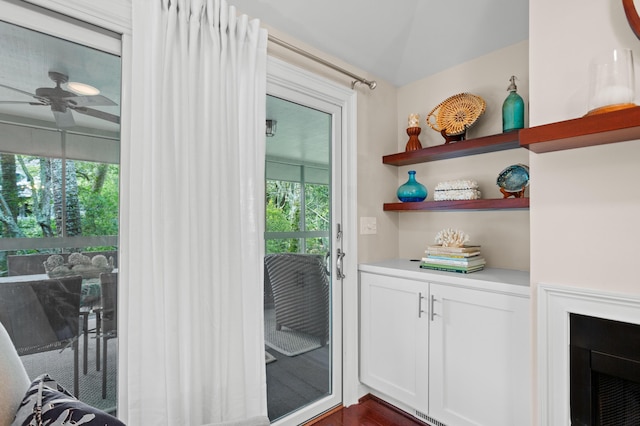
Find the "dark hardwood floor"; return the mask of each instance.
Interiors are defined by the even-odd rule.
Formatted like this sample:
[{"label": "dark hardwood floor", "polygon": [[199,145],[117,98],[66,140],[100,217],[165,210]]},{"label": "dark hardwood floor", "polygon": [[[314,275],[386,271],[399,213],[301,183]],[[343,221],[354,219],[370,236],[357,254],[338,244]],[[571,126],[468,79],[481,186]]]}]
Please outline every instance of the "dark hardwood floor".
[{"label": "dark hardwood floor", "polygon": [[367,394],[365,397],[361,398],[358,404],[345,408],[343,407],[317,419],[310,421],[306,426],[407,426],[429,426],[428,424],[408,415],[400,410],[375,397]]}]

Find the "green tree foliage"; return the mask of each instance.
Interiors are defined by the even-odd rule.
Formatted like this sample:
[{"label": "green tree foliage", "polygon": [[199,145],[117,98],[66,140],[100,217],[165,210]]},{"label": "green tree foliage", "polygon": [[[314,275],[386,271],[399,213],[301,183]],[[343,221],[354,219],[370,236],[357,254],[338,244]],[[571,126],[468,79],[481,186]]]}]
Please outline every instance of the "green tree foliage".
[{"label": "green tree foliage", "polygon": [[330,222],[330,214],[329,189],[328,185],[306,184],[305,187],[305,215],[306,225],[305,227],[307,231],[312,231],[329,230]]},{"label": "green tree foliage", "polygon": [[[305,184],[305,229],[308,231],[330,231],[330,193],[328,185],[310,184]],[[310,238],[306,240],[306,249],[307,253],[318,254],[325,254],[330,248],[328,238]]]},{"label": "green tree foliage", "polygon": [[301,191],[299,183],[283,181],[270,181],[267,182],[266,198],[267,196],[267,205],[271,204],[273,208],[281,211],[284,221],[275,221],[273,224],[267,221],[267,232],[273,232],[300,231],[299,217],[300,203],[300,197]]},{"label": "green tree foliage", "polygon": [[78,196],[82,210],[82,228],[84,236],[118,235],[118,218],[119,204],[118,200],[119,180],[119,166],[99,163],[85,163],[77,163],[78,189]]},{"label": "green tree foliage", "polygon": [[[297,183],[282,181],[272,181],[268,180],[266,188],[266,232],[294,232],[300,230],[299,216],[300,204],[300,185]],[[294,253],[299,251],[299,244],[297,239],[268,239],[266,247],[266,253],[275,253],[290,252]]]},{"label": "green tree foliage", "polygon": [[[305,224],[301,223],[301,199],[302,189],[300,183],[281,181],[267,181],[266,192],[266,232],[329,231],[330,217],[329,189],[328,185],[318,185],[306,184],[304,188],[305,206],[304,204]],[[301,247],[299,239],[295,238],[287,239],[267,239],[266,248],[266,253],[301,252]],[[307,253],[325,254],[329,249],[329,243],[327,238],[307,238],[305,241]]]},{"label": "green tree foliage", "polygon": [[[291,230],[291,224],[288,219],[285,211],[274,204],[273,200],[268,200],[266,207],[266,220],[268,232],[286,232]],[[266,253],[298,252],[298,239],[268,239],[266,245]]]},{"label": "green tree foliage", "polygon": [[[35,238],[69,236],[109,236],[118,235],[119,179],[119,166],[115,165],[67,160],[64,174],[62,168],[62,160],[50,158],[8,154],[0,154],[0,238]],[[2,251],[0,255],[0,275],[6,270],[6,255],[11,253]],[[114,247],[83,247],[84,250],[112,249]],[[32,253],[38,250],[21,250],[20,253]],[[63,186],[63,176],[67,177]]]},{"label": "green tree foliage", "polygon": [[[13,182],[7,185],[5,179],[0,194],[0,206],[8,205],[7,201],[13,190],[20,194],[20,205],[25,207],[20,215],[0,213],[0,219],[3,224],[3,237],[30,237],[37,238],[63,235],[63,227],[67,236],[80,235],[87,236],[118,235],[119,177],[119,167],[115,165],[67,160],[64,193],[64,209],[65,225],[62,224],[63,210],[62,161],[55,159],[15,155],[14,164],[24,178],[24,182]],[[11,165],[0,163],[3,167],[9,169]]]},{"label": "green tree foliage", "polygon": [[[24,156],[16,156],[16,160],[20,164],[20,168],[26,180],[25,187],[25,202],[29,207],[25,214],[20,220],[20,227],[22,231],[30,236],[47,237],[55,236],[55,222],[52,218],[52,185],[53,181],[52,166],[53,159]],[[25,219],[31,218],[31,214],[40,228],[40,233],[38,234],[25,223]],[[33,222],[29,220],[26,222]]]},{"label": "green tree foliage", "polygon": [[[51,162],[52,166],[52,180],[54,207],[58,236],[82,236],[81,209],[78,197],[78,188],[75,161],[66,161],[66,169],[63,176],[62,160],[55,160]],[[62,186],[65,186],[64,197]]]},{"label": "green tree foliage", "polygon": [[[0,154],[0,166],[1,170],[0,185],[2,187],[3,211],[3,215],[10,217],[15,221],[18,215],[20,206],[19,191],[17,183],[17,175],[15,154]],[[4,225],[2,228],[2,236],[10,236],[10,230],[8,226]]]}]

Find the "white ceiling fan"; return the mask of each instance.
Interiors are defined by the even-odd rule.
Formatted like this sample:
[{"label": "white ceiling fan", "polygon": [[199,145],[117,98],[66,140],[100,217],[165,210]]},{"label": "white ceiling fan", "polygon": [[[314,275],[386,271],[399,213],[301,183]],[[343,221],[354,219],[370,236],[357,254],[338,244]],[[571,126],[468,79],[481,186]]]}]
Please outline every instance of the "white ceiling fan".
[{"label": "white ceiling fan", "polygon": [[68,82],[68,76],[62,73],[53,71],[49,71],[48,75],[56,84],[54,88],[48,87],[41,87],[36,89],[35,94],[2,84],[0,86],[32,97],[36,100],[34,101],[0,101],[0,104],[27,104],[39,106],[50,106],[58,128],[70,128],[75,126],[75,121],[71,111],[91,116],[118,124],[121,121],[119,116],[89,107],[98,106],[116,106],[117,104],[107,97],[100,95],[80,95],[63,89],[61,85]]}]

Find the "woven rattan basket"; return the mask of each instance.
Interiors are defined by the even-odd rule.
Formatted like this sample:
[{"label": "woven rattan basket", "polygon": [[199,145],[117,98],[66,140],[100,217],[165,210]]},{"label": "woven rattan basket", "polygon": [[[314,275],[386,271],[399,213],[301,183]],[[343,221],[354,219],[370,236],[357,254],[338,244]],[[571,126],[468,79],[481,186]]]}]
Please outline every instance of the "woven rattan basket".
[{"label": "woven rattan basket", "polygon": [[486,102],[481,97],[467,93],[461,93],[450,97],[440,103],[427,115],[426,122],[434,130],[447,135],[459,135],[464,133],[466,129],[473,125],[484,112],[486,108]]}]

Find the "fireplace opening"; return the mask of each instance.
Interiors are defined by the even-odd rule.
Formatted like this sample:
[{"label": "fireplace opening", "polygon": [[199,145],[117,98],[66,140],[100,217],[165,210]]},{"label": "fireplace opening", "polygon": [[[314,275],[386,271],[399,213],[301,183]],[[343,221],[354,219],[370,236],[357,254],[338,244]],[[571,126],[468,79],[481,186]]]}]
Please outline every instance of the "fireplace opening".
[{"label": "fireplace opening", "polygon": [[597,394],[595,397],[597,414],[596,419],[598,425],[636,425],[640,424],[640,384],[605,374],[600,373],[596,373],[596,383]]},{"label": "fireplace opening", "polygon": [[570,396],[572,425],[610,426],[640,425],[640,325],[575,314],[570,314]]}]

